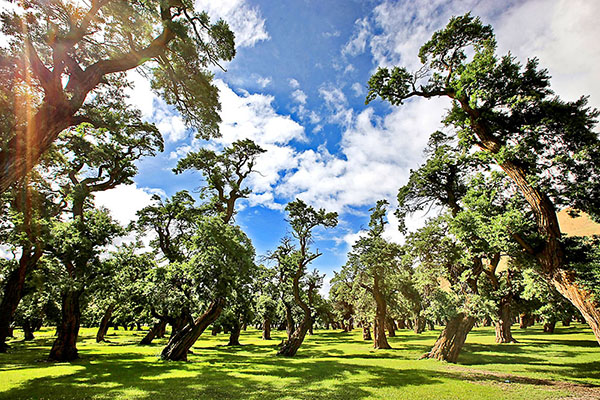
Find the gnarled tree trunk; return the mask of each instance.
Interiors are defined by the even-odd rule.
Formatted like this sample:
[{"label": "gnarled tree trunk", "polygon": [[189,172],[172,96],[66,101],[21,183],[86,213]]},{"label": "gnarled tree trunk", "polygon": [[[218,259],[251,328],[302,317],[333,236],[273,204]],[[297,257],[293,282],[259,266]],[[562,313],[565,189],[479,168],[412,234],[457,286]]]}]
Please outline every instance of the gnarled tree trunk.
[{"label": "gnarled tree trunk", "polygon": [[71,361],[78,358],[78,351],[76,345],[80,323],[80,313],[79,298],[83,291],[67,291],[62,297],[62,316],[61,321],[58,327],[58,335],[50,352],[49,359],[59,361]]},{"label": "gnarled tree trunk", "polygon": [[503,297],[500,302],[498,310],[498,319],[495,324],[495,339],[496,343],[517,343],[516,339],[513,338],[511,330],[512,320],[510,303],[511,297]]},{"label": "gnarled tree trunk", "polygon": [[388,331],[389,337],[395,337],[396,335],[395,329],[396,330],[394,321],[390,317],[386,318],[386,326]]},{"label": "gnarled tree trunk", "polygon": [[108,306],[101,320],[99,328],[96,337],[96,342],[101,342],[105,341],[105,336],[108,330],[110,324],[110,320],[115,307],[114,303]]},{"label": "gnarled tree trunk", "polygon": [[425,319],[421,316],[417,314],[414,318],[414,322],[413,327],[414,333],[419,334],[423,332],[425,328]]},{"label": "gnarled tree trunk", "polygon": [[288,340],[284,342],[277,354],[283,356],[295,356],[305,337],[309,329],[311,323],[310,316],[305,316],[297,328]]},{"label": "gnarled tree trunk", "polygon": [[295,323],[293,319],[292,310],[292,308],[290,304],[286,302],[284,302],[285,309],[286,313],[286,331],[288,339],[289,339],[295,330]]},{"label": "gnarled tree trunk", "polygon": [[550,321],[543,324],[543,331],[546,333],[554,333],[556,322],[557,321]]},{"label": "gnarled tree trunk", "polygon": [[220,298],[213,301],[209,306],[206,312],[196,319],[193,323],[188,325],[179,331],[176,335],[172,335],[167,345],[162,351],[161,358],[174,361],[187,361],[187,355],[189,350],[208,326],[214,322],[221,313],[224,305],[224,300]]},{"label": "gnarled tree trunk", "polygon": [[468,335],[475,323],[475,318],[462,313],[461,313],[450,320],[438,338],[431,351],[423,355],[421,358],[430,358],[453,363],[457,362],[458,357]]},{"label": "gnarled tree trunk", "polygon": [[162,332],[164,338],[164,330],[167,324],[165,320],[159,320],[158,322],[154,323],[152,327],[151,328],[140,342],[139,344],[142,345],[150,345],[155,337],[158,337],[161,332]]},{"label": "gnarled tree trunk", "polygon": [[237,321],[236,321],[231,330],[229,340],[227,346],[239,346],[241,345],[239,341],[241,330],[241,324]]}]

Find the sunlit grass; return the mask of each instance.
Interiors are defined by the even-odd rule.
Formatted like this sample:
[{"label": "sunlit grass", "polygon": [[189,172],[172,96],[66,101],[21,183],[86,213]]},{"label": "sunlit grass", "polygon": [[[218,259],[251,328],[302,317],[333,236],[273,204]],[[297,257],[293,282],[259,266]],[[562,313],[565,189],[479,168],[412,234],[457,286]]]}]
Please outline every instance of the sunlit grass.
[{"label": "sunlit grass", "polygon": [[[476,328],[470,335],[457,365],[418,359],[434,342],[440,330],[417,335],[406,329],[390,340],[393,350],[373,351],[371,343],[363,341],[359,329],[350,334],[337,331],[318,331],[306,340],[296,358],[283,358],[275,356],[277,345],[283,337],[284,332],[274,332],[273,341],[262,341],[258,331],[250,330],[241,335],[242,347],[226,347],[227,335],[203,335],[194,347],[187,363],[162,361],[157,357],[167,340],[163,339],[150,346],[136,346],[145,332],[110,330],[106,344],[95,344],[95,329],[82,329],[79,347],[81,359],[71,363],[53,363],[45,361],[53,340],[53,330],[47,329],[36,333],[35,341],[26,343],[19,337],[10,342],[12,348],[8,354],[0,354],[0,398],[74,398],[169,399],[174,398],[239,399],[346,399],[369,398],[410,399],[545,399],[566,397],[569,390],[546,385],[539,381],[515,383],[500,373],[539,379],[566,381],[582,384],[600,384],[600,350],[588,328],[578,325],[570,327],[557,327],[556,334],[546,335],[537,327],[524,330],[514,329],[518,344],[495,345],[492,328]],[[483,373],[490,370],[495,375]]]}]

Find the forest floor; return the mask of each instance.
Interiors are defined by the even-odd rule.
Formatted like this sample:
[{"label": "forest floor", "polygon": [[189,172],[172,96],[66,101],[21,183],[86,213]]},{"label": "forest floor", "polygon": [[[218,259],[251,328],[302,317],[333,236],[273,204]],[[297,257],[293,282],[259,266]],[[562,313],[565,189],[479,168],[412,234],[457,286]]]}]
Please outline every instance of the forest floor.
[{"label": "forest floor", "polygon": [[108,343],[95,344],[95,329],[82,328],[78,345],[81,358],[71,363],[56,363],[46,361],[53,339],[53,330],[47,329],[37,332],[35,341],[25,343],[20,336],[10,342],[11,348],[7,354],[0,354],[0,399],[7,399],[199,399],[422,399],[527,399],[600,399],[600,349],[589,328],[581,324],[568,327],[557,327],[555,334],[544,334],[538,325],[524,330],[513,325],[513,333],[519,343],[495,345],[493,328],[475,328],[469,336],[457,364],[417,359],[431,347],[439,333],[439,329],[418,335],[403,329],[389,342],[395,349],[374,351],[371,342],[363,342],[360,329],[348,334],[338,331],[317,331],[306,339],[295,358],[284,358],[275,356],[277,346],[286,333],[274,331],[272,341],[261,341],[259,331],[249,329],[241,335],[242,346],[226,347],[228,335],[203,335],[194,346],[187,362],[168,362],[160,360],[158,356],[167,339],[161,339],[151,346],[137,346],[145,332],[109,329]]}]

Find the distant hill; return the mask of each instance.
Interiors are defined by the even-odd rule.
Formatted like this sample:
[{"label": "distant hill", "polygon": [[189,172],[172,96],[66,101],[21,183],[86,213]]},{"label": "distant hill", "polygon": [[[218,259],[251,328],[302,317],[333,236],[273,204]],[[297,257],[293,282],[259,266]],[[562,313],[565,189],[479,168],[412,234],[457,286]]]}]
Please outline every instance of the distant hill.
[{"label": "distant hill", "polygon": [[579,216],[575,218],[570,217],[568,214],[568,209],[563,209],[558,214],[558,218],[561,231],[569,236],[583,236],[600,235],[600,224],[593,221],[591,219],[586,213],[581,212]]}]

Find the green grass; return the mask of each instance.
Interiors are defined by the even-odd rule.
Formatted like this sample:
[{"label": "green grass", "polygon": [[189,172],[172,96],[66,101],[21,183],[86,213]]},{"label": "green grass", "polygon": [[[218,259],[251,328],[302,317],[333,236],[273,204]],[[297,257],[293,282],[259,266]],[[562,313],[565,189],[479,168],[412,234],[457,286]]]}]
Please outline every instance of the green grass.
[{"label": "green grass", "polygon": [[[596,388],[579,389],[574,384],[600,385],[600,349],[588,328],[578,325],[570,327],[558,327],[555,334],[549,335],[534,327],[526,330],[514,329],[518,344],[495,345],[492,328],[476,328],[470,335],[457,365],[418,359],[434,342],[440,330],[417,335],[409,331],[400,331],[398,336],[389,340],[394,350],[373,351],[370,343],[362,341],[359,329],[350,334],[336,331],[317,331],[313,337],[307,337],[296,358],[283,358],[275,356],[277,345],[283,336],[283,332],[275,332],[273,341],[260,341],[260,332],[252,330],[242,333],[242,347],[226,347],[227,335],[203,335],[194,347],[187,363],[162,361],[157,357],[165,342],[164,338],[152,346],[136,346],[144,332],[109,331],[109,344],[95,344],[95,329],[82,329],[79,347],[81,359],[71,363],[53,363],[45,361],[53,340],[53,330],[47,329],[37,333],[34,342],[24,343],[20,337],[12,341],[9,354],[0,354],[0,398],[13,399],[27,398],[170,399],[341,399],[381,398],[396,399],[525,399],[529,400],[577,397],[578,390],[593,391],[590,398],[600,398]],[[572,383],[553,386],[548,380]]]}]

